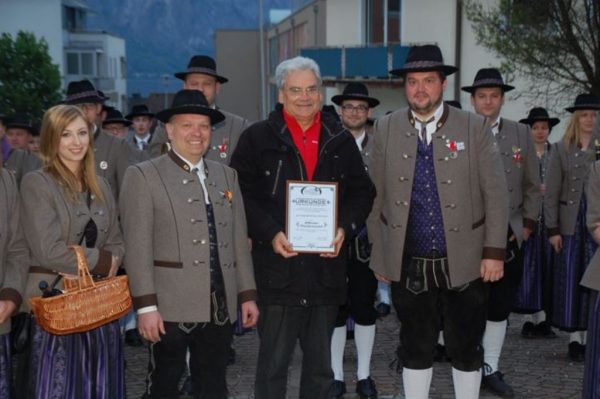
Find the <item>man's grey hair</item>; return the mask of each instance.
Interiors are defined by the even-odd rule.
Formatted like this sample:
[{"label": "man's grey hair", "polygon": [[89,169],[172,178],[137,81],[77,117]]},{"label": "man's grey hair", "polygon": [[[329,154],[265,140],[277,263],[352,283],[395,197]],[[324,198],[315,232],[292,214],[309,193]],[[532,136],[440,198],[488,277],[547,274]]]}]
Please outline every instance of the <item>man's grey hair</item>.
[{"label": "man's grey hair", "polygon": [[322,80],[318,64],[312,59],[306,57],[299,56],[285,60],[278,65],[275,72],[275,78],[278,89],[282,89],[288,76],[293,72],[300,71],[312,71],[316,76],[319,86],[321,86]]}]

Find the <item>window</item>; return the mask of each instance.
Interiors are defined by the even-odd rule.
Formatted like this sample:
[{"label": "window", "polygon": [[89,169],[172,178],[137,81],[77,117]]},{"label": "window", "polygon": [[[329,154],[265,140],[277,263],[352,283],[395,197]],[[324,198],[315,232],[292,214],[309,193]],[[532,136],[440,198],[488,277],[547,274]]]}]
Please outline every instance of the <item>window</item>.
[{"label": "window", "polygon": [[67,53],[67,74],[72,75],[78,75],[79,73],[79,54],[77,53]]},{"label": "window", "polygon": [[92,75],[94,74],[93,61],[93,54],[89,53],[81,53],[81,74],[84,75]]},{"label": "window", "polygon": [[376,44],[400,42],[401,4],[401,0],[367,0],[366,6],[367,26],[367,40],[368,44]]},{"label": "window", "polygon": [[94,53],[90,52],[66,52],[66,57],[67,75],[79,75],[92,76],[97,75],[94,66],[95,61],[94,58]]}]

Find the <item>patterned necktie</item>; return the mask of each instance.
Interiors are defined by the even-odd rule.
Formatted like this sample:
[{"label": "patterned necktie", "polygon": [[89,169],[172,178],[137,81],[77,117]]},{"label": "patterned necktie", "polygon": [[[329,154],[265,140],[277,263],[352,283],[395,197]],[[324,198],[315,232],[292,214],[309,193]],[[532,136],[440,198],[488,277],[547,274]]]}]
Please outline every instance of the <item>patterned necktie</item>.
[{"label": "patterned necktie", "polygon": [[432,115],[432,117],[427,120],[428,121],[423,121],[417,118],[416,120],[421,124],[420,135],[419,133],[421,141],[426,142],[427,142],[427,129],[426,129],[428,124],[434,121],[434,117]]}]

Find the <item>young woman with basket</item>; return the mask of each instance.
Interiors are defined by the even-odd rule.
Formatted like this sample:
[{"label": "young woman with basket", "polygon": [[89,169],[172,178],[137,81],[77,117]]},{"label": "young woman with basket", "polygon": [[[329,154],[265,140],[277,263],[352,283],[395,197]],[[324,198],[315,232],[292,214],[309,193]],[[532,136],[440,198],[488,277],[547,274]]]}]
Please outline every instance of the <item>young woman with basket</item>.
[{"label": "young woman with basket", "polygon": [[[21,186],[23,209],[23,227],[32,255],[26,289],[27,298],[57,294],[64,281],[53,287],[59,276],[78,275],[78,263],[88,263],[92,275],[101,277],[114,276],[124,254],[124,246],[118,222],[117,208],[107,180],[96,176],[93,146],[92,127],[78,108],[67,105],[59,105],[49,109],[43,119],[40,148],[45,167],[24,176]],[[43,328],[36,314],[31,341],[27,398],[121,398],[125,397],[123,349],[118,320],[82,332],[63,335],[52,334]],[[96,307],[92,300],[81,310],[81,317],[94,312]],[[85,256],[78,257],[69,246],[83,246]],[[45,281],[48,286],[42,293],[40,281]]]},{"label": "young woman with basket", "polygon": [[10,332],[11,328],[11,315],[17,311],[21,303],[29,259],[27,247],[22,231],[19,218],[20,214],[19,196],[16,179],[13,174],[2,167],[2,153],[0,150],[0,217],[2,221],[0,225],[0,398],[11,398],[10,386],[12,373]]}]

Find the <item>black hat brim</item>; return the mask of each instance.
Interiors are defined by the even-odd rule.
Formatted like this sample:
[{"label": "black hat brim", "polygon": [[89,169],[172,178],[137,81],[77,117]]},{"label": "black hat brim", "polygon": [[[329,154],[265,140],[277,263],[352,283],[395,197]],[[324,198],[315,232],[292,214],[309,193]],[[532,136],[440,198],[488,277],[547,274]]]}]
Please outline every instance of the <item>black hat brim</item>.
[{"label": "black hat brim", "polygon": [[146,116],[152,118],[154,118],[155,114],[150,112],[141,112],[139,113],[131,113],[126,115],[125,118],[130,119],[140,116]]},{"label": "black hat brim", "polygon": [[331,98],[331,101],[337,105],[341,106],[344,100],[350,100],[367,101],[369,108],[373,108],[380,104],[380,101],[372,97],[365,96],[361,96],[349,95],[339,94],[341,95],[336,95]]},{"label": "black hat brim", "polygon": [[576,111],[585,110],[600,110],[600,104],[584,104],[580,105],[578,105],[571,107],[565,108],[566,112],[572,113]]},{"label": "black hat brim", "polygon": [[203,106],[197,105],[185,105],[181,106],[167,109],[157,113],[156,116],[157,119],[164,123],[168,123],[171,118],[176,115],[185,114],[191,114],[204,115],[208,116],[210,120],[212,125],[222,122],[225,118],[224,114],[217,110]]},{"label": "black hat brim", "polygon": [[124,119],[105,119],[102,123],[103,127],[105,124],[118,123],[122,124],[128,127],[132,125],[132,123],[130,120]]},{"label": "black hat brim", "polygon": [[223,84],[229,81],[229,79],[214,73],[211,73],[207,71],[196,71],[198,72],[191,71],[188,71],[184,72],[178,72],[174,74],[175,77],[183,81],[185,81],[187,75],[190,74],[203,74],[215,77],[219,83]]},{"label": "black hat brim", "polygon": [[90,103],[95,104],[103,104],[105,100],[98,96],[88,96],[90,97],[85,97],[69,100],[65,99],[62,103],[62,104],[69,105],[74,105]]},{"label": "black hat brim", "polygon": [[17,128],[27,130],[30,134],[34,135],[37,133],[37,129],[34,127],[30,125],[22,123],[16,122],[10,122],[6,125],[6,129]]},{"label": "black hat brim", "polygon": [[515,87],[511,85],[503,84],[483,84],[481,85],[465,86],[460,89],[471,94],[473,94],[477,89],[482,88],[488,88],[499,87],[503,92],[507,92],[515,89]]},{"label": "black hat brim", "polygon": [[439,71],[443,72],[445,76],[451,75],[458,71],[458,68],[453,66],[447,65],[439,65],[437,66],[425,67],[403,68],[394,69],[389,71],[389,73],[396,76],[403,77],[408,73],[415,72],[422,72]]},{"label": "black hat brim", "polygon": [[539,117],[541,118],[526,118],[519,120],[519,123],[522,123],[531,126],[536,122],[543,122],[545,121],[549,123],[550,128],[554,127],[556,125],[560,122],[560,119],[556,118],[548,117],[549,118],[543,117]]}]

